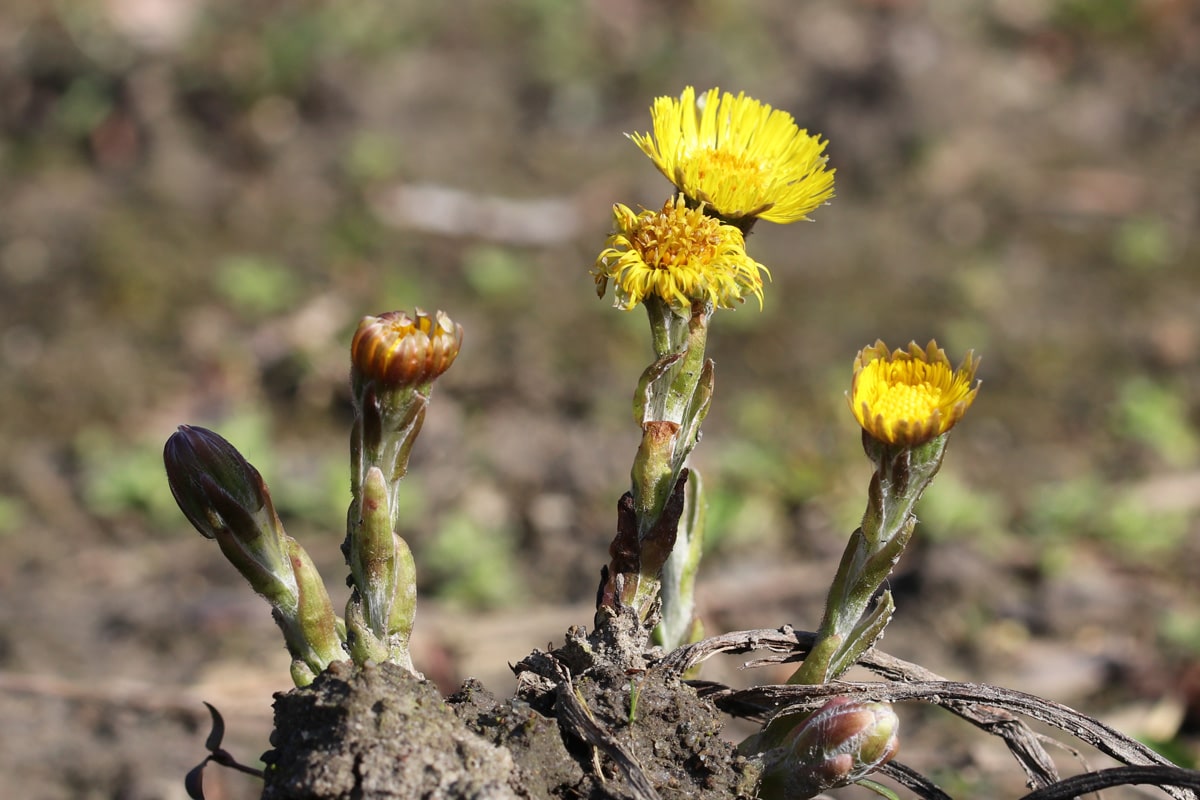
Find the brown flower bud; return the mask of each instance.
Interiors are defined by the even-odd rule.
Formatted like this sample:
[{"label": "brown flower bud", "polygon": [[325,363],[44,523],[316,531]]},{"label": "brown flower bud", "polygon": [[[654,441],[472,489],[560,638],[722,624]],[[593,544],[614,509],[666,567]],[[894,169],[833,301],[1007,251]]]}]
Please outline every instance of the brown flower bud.
[{"label": "brown flower bud", "polygon": [[418,308],[413,318],[403,311],[387,312],[378,316],[366,316],[360,323],[351,344],[352,364],[364,377],[386,387],[419,387],[430,383],[450,367],[458,354],[463,338],[463,329],[440,310],[432,317]]},{"label": "brown flower bud", "polygon": [[808,798],[830,789],[859,781],[891,760],[897,753],[899,720],[889,703],[863,702],[844,697],[835,697],[813,713],[788,734],[763,778],[763,797]]}]

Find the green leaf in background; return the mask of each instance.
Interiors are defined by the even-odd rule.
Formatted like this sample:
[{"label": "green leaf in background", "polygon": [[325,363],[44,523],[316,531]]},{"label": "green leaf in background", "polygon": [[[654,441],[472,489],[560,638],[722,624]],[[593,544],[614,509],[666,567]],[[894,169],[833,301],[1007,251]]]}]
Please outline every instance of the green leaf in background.
[{"label": "green leaf in background", "polygon": [[473,289],[483,296],[497,298],[525,297],[532,278],[529,262],[518,252],[494,246],[481,246],[471,249],[465,256],[464,269],[465,277]]},{"label": "green leaf in background", "polygon": [[359,184],[387,180],[395,177],[401,164],[401,151],[400,142],[394,135],[371,131],[363,131],[353,137],[344,156],[344,167],[352,180]]},{"label": "green leaf in background", "polygon": [[[111,518],[128,514],[144,516],[154,529],[162,531],[185,530],[176,503],[163,478],[162,437],[158,431],[149,432],[143,437],[131,440],[110,429],[93,427],[84,430],[75,440],[74,448],[80,462],[84,502],[90,512],[101,517]],[[266,421],[261,415],[240,414],[214,424],[223,436],[254,457],[256,465],[267,479],[275,471],[276,463],[269,441]]]},{"label": "green leaf in background", "polygon": [[1168,264],[1172,256],[1172,244],[1168,227],[1162,220],[1155,218],[1139,217],[1124,222],[1117,230],[1114,238],[1113,247],[1114,254],[1119,262],[1135,270],[1145,272]]},{"label": "green leaf in background", "polygon": [[1181,468],[1193,464],[1200,452],[1200,438],[1189,420],[1188,405],[1180,393],[1167,386],[1142,376],[1137,376],[1127,380],[1120,388],[1115,424],[1118,433],[1149,448],[1168,465]]},{"label": "green leaf in background", "polygon": [[952,471],[943,469],[939,475],[937,491],[926,493],[918,505],[917,513],[921,523],[919,535],[934,542],[967,539],[977,543],[995,545],[1005,538],[1004,516],[1005,502],[996,492],[983,488],[970,486]]},{"label": "green leaf in background", "polygon": [[290,270],[284,265],[268,257],[246,254],[228,256],[218,264],[214,276],[215,288],[237,309],[249,315],[274,314],[291,307],[297,299],[297,284]]},{"label": "green leaf in background", "polygon": [[0,495],[0,537],[6,536],[15,532],[21,527],[27,516],[25,505],[20,498],[9,495]]},{"label": "green leaf in background", "polygon": [[519,568],[517,563],[515,538],[507,528],[482,525],[466,513],[457,513],[444,518],[433,540],[419,544],[416,559],[422,584],[428,581],[436,584],[433,590],[435,595],[451,603],[479,610],[508,606],[523,598]]}]

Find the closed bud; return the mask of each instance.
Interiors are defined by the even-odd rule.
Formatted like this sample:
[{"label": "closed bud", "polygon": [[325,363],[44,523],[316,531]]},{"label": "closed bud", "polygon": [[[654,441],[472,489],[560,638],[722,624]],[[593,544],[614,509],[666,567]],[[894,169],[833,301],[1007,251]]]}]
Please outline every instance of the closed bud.
[{"label": "closed bud", "polygon": [[183,425],[168,440],[164,449],[164,461],[171,490],[180,508],[191,523],[206,538],[215,539],[228,560],[245,576],[255,590],[282,608],[289,609],[295,606],[295,582],[289,560],[283,550],[283,530],[271,501],[269,491],[260,474],[229,442],[214,432],[200,427]]},{"label": "closed bud", "polygon": [[168,440],[164,449],[164,461],[171,490],[181,510],[197,530],[207,538],[216,538],[219,532],[233,527],[233,519],[257,514],[267,502],[265,486],[259,473],[227,440],[210,430],[201,427],[182,425]]},{"label": "closed bud", "polygon": [[824,791],[859,781],[891,760],[898,750],[899,720],[890,704],[877,702],[858,702],[843,696],[832,699],[797,726],[786,736],[781,747],[773,751],[763,777],[762,798],[809,799]]},{"label": "closed bud", "polygon": [[260,474],[228,441],[208,429],[181,425],[164,446],[164,458],[170,487],[183,513],[204,537],[216,540],[223,554],[259,594],[271,604],[293,660],[292,675],[297,685],[305,685],[330,663],[345,657],[338,625],[328,594],[308,554],[285,533]]},{"label": "closed bud", "polygon": [[440,310],[432,317],[418,308],[413,318],[403,311],[387,312],[378,316],[366,316],[360,323],[351,344],[352,364],[362,376],[388,388],[419,387],[430,383],[449,368],[457,356],[463,340],[463,329]]}]

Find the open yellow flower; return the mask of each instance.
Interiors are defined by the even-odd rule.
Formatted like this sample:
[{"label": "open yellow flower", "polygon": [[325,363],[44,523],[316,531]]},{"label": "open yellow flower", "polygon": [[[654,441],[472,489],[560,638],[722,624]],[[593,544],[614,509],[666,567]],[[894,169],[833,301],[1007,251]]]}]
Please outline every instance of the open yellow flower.
[{"label": "open yellow flower", "polygon": [[713,88],[697,99],[694,88],[687,87],[680,98],[658,97],[652,107],[653,134],[634,134],[630,137],[654,162],[660,171],[695,204],[706,203],[711,211],[730,221],[755,217],[778,223],[788,223],[807,218],[808,214],[833,196],[834,170],[826,170],[825,142],[799,128],[791,115],[739,93],[736,97]]},{"label": "open yellow flower", "polygon": [[707,301],[718,307],[730,307],[748,294],[757,297],[761,308],[763,291],[762,273],[769,275],[767,268],[747,256],[743,234],[737,228],[705,215],[703,208],[690,209],[681,195],[668,200],[661,211],[644,211],[637,214],[622,204],[614,205],[614,229],[593,268],[598,296],[603,296],[610,278],[614,283],[615,305],[625,310],[631,309],[650,296],[657,296],[681,313],[688,314],[694,301]]},{"label": "open yellow flower", "polygon": [[954,370],[944,352],[932,339],[924,350],[914,342],[906,350],[898,349],[891,353],[881,340],[860,351],[855,360],[852,387],[847,396],[853,413],[864,430],[875,439],[886,444],[914,447],[925,443],[949,430],[960,420],[972,403],[978,391],[978,383],[972,384],[979,361],[970,350],[958,368]]}]

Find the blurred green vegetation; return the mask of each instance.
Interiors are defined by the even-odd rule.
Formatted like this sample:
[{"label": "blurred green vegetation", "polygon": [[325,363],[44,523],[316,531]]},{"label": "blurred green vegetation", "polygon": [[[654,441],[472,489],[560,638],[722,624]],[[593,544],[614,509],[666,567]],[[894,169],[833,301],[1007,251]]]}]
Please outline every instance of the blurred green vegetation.
[{"label": "blurred green vegetation", "polygon": [[442,518],[435,535],[415,552],[421,578],[430,589],[431,595],[452,605],[475,609],[511,608],[529,599],[524,590],[515,538],[509,529],[476,521],[468,513],[451,513]]},{"label": "blurred green vegetation", "polygon": [[1114,413],[1114,425],[1117,435],[1143,446],[1156,458],[1168,466],[1181,469],[1195,464],[1200,453],[1200,433],[1189,417],[1190,412],[1187,399],[1179,389],[1156,382],[1146,376],[1130,377],[1120,388]]},{"label": "blurred green vegetation", "polygon": [[1136,40],[1146,33],[1146,13],[1148,4],[1137,0],[1056,0],[1053,12],[1059,23],[1066,29],[1085,35],[1121,36]]},{"label": "blurred green vegetation", "polygon": [[292,306],[296,298],[296,288],[292,278],[292,269],[271,259],[249,255],[232,255],[215,265],[214,281],[218,290],[227,300],[232,307],[253,318],[261,318],[265,315],[280,313]]},{"label": "blurred green vegetation", "polygon": [[1010,534],[1005,525],[1005,501],[999,494],[984,487],[974,487],[966,483],[961,476],[948,469],[942,469],[933,485],[923,497],[917,509],[917,515],[920,522],[920,535],[936,543],[949,540],[967,539],[985,553],[995,553],[1003,549],[1004,541]]},{"label": "blurred green vegetation", "polygon": [[534,284],[535,276],[528,260],[517,251],[491,246],[479,246],[464,253],[463,272],[467,284],[484,299],[505,300],[512,304],[524,304]]},{"label": "blurred green vegetation", "polygon": [[1140,561],[1162,564],[1174,548],[1183,543],[1189,532],[1188,513],[1150,508],[1131,491],[1107,484],[1090,474],[1070,480],[1042,486],[1034,493],[1026,521],[1028,531],[1038,542],[1040,561],[1049,571],[1059,573],[1070,570],[1075,562],[1077,547],[1090,540],[1105,544],[1113,557],[1123,561]]},{"label": "blurred green vegetation", "polygon": [[8,495],[0,495],[0,538],[19,532],[26,525],[27,511],[21,498]]},{"label": "blurred green vegetation", "polygon": [[[285,525],[295,521],[307,527],[321,529],[338,538],[344,536],[344,510],[350,498],[344,453],[322,453],[316,461],[290,459],[287,450],[278,447],[269,416],[256,408],[232,414],[211,425],[230,442],[258,469],[272,494],[272,500]],[[153,534],[189,530],[169,491],[163,493],[164,469],[162,461],[163,442],[153,435],[130,441],[116,437],[104,428],[88,428],[77,437],[74,448],[80,464],[83,496],[87,511],[100,519],[141,518]]]},{"label": "blurred green vegetation", "polygon": [[161,484],[164,479],[162,460],[162,444],[155,439],[132,444],[117,440],[109,430],[91,429],[82,432],[77,439],[76,446],[83,473],[83,495],[88,511],[102,518],[124,515],[142,515],[147,524],[158,530],[180,530],[178,509],[170,492],[163,493]]},{"label": "blurred green vegetation", "polygon": [[[606,233],[611,202],[657,206],[668,187],[621,133],[648,128],[649,101],[688,84],[744,89],[796,114],[803,126],[826,136],[839,177],[838,198],[806,225],[756,228],[750,250],[773,270],[764,308],[718,314],[710,344],[718,365],[717,399],[697,461],[710,477],[712,562],[761,547],[807,552],[814,534],[836,542],[862,513],[862,462],[841,400],[854,351],[881,336],[895,346],[936,336],[956,361],[969,347],[983,353],[984,392],[952,444],[949,467],[921,506],[929,536],[999,552],[1018,531],[1046,548],[1046,564],[1064,562],[1076,539],[1108,548],[1114,558],[1164,559],[1196,533],[1196,507],[1146,508],[1133,487],[1154,474],[1195,470],[1199,456],[1195,302],[1200,293],[1190,198],[1194,120],[1176,92],[1200,67],[1181,47],[1192,18],[1170,7],[1132,0],[1051,0],[924,12],[859,4],[815,3],[800,26],[790,4],[702,2],[624,10],[529,0],[502,7],[476,0],[450,14],[429,4],[370,1],[353,5],[181,5],[157,19],[98,3],[14,6],[2,16],[9,70],[0,162],[8,220],[0,233],[8,300],[6,361],[15,373],[0,390],[6,441],[42,436],[79,455],[83,502],[94,515],[143,515],[148,528],[161,529],[172,514],[153,465],[169,407],[182,419],[228,418],[229,407],[268,414],[250,448],[304,453],[309,473],[272,481],[279,503],[318,520],[345,503],[335,478],[344,456],[318,453],[307,442],[333,441],[344,422],[344,344],[358,314],[396,307],[445,308],[468,325],[465,355],[435,400],[459,426],[516,425],[511,409],[530,409],[547,427],[616,428],[646,357],[644,321],[595,301],[587,270]],[[552,199],[570,225],[526,242],[498,241],[478,219],[463,218],[459,234],[430,228],[404,202],[404,188],[418,183],[503,202]],[[601,509],[623,489],[625,453],[602,453],[603,473],[564,473],[544,451],[521,454],[587,509]],[[485,482],[505,493],[522,487],[481,444],[458,440],[465,453],[433,449],[430,463],[482,464]],[[600,559],[610,521],[596,514],[580,520],[581,546]],[[980,65],[975,72],[933,71],[917,41]],[[453,501],[442,472],[420,491]],[[829,520],[830,531],[795,530],[801,519]],[[56,412],[36,427],[25,422],[51,406]]]}]

